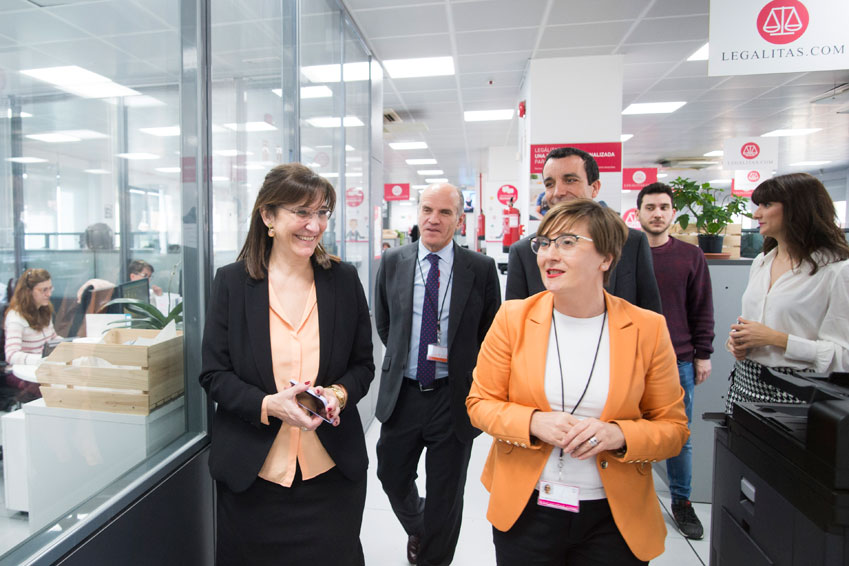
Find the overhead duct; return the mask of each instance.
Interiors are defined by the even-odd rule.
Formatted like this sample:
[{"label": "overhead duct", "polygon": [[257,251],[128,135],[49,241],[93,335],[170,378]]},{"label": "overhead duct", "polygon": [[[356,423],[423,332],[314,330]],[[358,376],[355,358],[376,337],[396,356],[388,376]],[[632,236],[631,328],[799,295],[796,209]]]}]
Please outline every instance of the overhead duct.
[{"label": "overhead duct", "polygon": [[656,163],[667,169],[702,169],[720,164],[717,160],[711,158],[701,157],[671,157],[669,158],[662,158],[656,161]]}]

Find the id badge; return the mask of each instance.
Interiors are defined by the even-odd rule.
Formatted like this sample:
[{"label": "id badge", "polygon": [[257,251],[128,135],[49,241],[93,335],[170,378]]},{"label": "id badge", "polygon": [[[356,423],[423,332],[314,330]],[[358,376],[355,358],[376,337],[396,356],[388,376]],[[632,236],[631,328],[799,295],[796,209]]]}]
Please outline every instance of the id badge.
[{"label": "id badge", "polygon": [[539,486],[539,490],[538,505],[576,513],[579,512],[579,487],[551,481],[540,481]]},{"label": "id badge", "polygon": [[443,346],[438,344],[433,343],[428,345],[427,356],[427,360],[437,362],[441,362],[448,363],[448,350],[447,346]]}]

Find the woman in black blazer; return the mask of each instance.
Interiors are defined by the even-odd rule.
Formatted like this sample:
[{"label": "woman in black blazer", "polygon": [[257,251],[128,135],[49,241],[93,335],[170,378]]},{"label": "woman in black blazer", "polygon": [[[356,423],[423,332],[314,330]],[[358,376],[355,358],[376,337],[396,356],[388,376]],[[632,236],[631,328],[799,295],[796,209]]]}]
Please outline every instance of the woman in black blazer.
[{"label": "woman in black blazer", "polygon": [[[210,471],[218,486],[216,564],[295,564],[320,561],[354,565],[364,564],[359,536],[366,491],[367,458],[363,431],[356,404],[366,394],[374,373],[370,321],[364,292],[354,267],[327,254],[319,243],[335,204],[333,185],[301,164],[285,164],[269,171],[254,205],[249,232],[237,262],[219,269],[214,280],[203,340],[203,366],[199,380],[217,406],[212,429]],[[294,397],[311,387],[326,399],[328,423],[302,409]]]}]

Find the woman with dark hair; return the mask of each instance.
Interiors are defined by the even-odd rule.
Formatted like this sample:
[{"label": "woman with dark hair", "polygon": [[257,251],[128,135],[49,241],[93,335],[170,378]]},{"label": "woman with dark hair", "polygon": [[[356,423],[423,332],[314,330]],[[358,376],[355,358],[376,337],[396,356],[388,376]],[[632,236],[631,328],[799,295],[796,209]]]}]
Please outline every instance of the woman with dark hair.
[{"label": "woman with dark hair", "polygon": [[725,345],[737,360],[726,402],[726,411],[731,411],[733,402],[761,402],[784,403],[799,402],[796,398],[760,380],[761,367],[766,366],[781,372],[814,371],[824,373],[849,370],[849,246],[837,224],[834,204],[823,184],[815,177],[803,172],[774,177],[760,184],[751,195],[757,207],[754,216],[764,237],[763,252],[753,260],[748,285],[742,297],[742,312]]},{"label": "woman with dark hair", "polygon": [[666,530],[652,479],[652,463],[678,454],[689,434],[674,350],[664,317],[606,293],[603,287],[618,259],[629,232],[617,213],[589,199],[576,199],[551,207],[530,243],[547,290],[526,299],[503,303],[482,345],[466,405],[472,424],[495,438],[481,478],[490,495],[487,517],[492,524],[498,566],[617,564],[640,565],[663,553]]},{"label": "woman with dark hair", "polygon": [[[19,278],[5,314],[4,324],[5,340],[5,359],[11,365],[39,365],[43,360],[42,355],[45,343],[57,337],[52,321],[53,315],[53,306],[50,300],[53,289],[50,273],[44,269],[27,269]],[[35,397],[41,397],[37,385],[12,376],[7,376],[7,385],[23,390]]]},{"label": "woman with dark hair", "polygon": [[[219,269],[213,283],[203,341],[201,383],[216,404],[209,466],[217,485],[217,566],[312,563],[321,552],[336,565],[362,565],[364,561],[359,535],[365,499],[367,459],[364,435],[356,404],[366,394],[374,374],[370,320],[365,296],[355,268],[326,253],[320,242],[337,199],[332,184],[303,165],[294,163],[274,167],[266,176],[254,205],[248,235],[237,262]],[[310,392],[324,399],[308,412],[301,404]],[[325,405],[325,421],[314,413],[322,413],[320,405]]]}]

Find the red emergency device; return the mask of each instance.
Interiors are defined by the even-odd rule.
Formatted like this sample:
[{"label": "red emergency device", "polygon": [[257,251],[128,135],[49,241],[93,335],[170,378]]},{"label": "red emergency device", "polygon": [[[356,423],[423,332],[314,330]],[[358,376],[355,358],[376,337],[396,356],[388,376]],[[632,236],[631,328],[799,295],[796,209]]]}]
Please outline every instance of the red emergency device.
[{"label": "red emergency device", "polygon": [[509,247],[521,238],[521,222],[520,211],[513,206],[513,199],[511,199],[503,212],[503,229],[502,246],[505,253],[509,252]]}]

